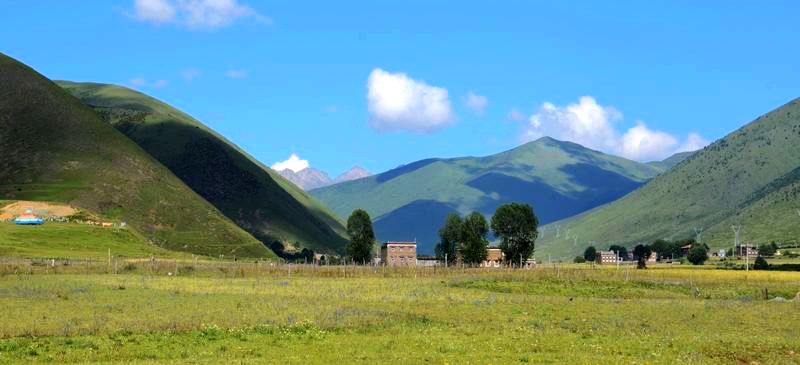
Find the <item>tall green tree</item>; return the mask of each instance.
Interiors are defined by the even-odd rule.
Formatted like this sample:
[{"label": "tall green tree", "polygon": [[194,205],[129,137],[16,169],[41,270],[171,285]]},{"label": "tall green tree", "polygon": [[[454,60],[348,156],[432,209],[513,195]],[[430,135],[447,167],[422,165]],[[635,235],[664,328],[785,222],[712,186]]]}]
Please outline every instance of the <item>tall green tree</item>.
[{"label": "tall green tree", "polygon": [[644,245],[640,244],[634,247],[633,254],[637,261],[637,269],[646,269],[646,263],[648,259],[652,253],[651,247]]},{"label": "tall green tree", "polygon": [[460,216],[455,213],[449,213],[445,219],[444,225],[438,232],[441,241],[435,246],[435,254],[438,259],[443,260],[446,258],[449,263],[453,263],[457,258],[458,249],[462,241],[463,222]]},{"label": "tall green tree", "polygon": [[583,256],[586,261],[593,262],[596,260],[597,255],[597,251],[595,247],[594,246],[590,246],[585,249]]},{"label": "tall green tree", "polygon": [[486,238],[489,231],[488,223],[485,217],[480,212],[473,212],[465,218],[463,222],[461,240],[462,240],[461,253],[462,258],[467,265],[476,265],[486,260],[487,255],[488,241]]},{"label": "tall green tree", "polygon": [[535,241],[538,236],[538,226],[539,222],[530,205],[517,203],[511,203],[499,206],[491,220],[491,227],[495,235],[501,239],[500,247],[508,260],[519,266],[533,254]]},{"label": "tall green tree", "polygon": [[765,270],[769,269],[769,264],[763,256],[759,255],[755,260],[753,267],[754,270]]},{"label": "tall green tree", "polygon": [[350,238],[347,248],[347,252],[353,261],[360,263],[367,263],[371,261],[372,257],[372,252],[375,241],[375,236],[371,219],[368,213],[361,209],[356,209],[349,217],[347,223],[347,232]]}]

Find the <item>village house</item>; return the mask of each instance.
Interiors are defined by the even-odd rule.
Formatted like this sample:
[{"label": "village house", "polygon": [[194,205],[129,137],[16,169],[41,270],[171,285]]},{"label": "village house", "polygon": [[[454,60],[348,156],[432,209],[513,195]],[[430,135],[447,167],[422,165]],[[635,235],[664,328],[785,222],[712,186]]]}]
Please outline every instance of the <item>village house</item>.
[{"label": "village house", "polygon": [[391,242],[391,241],[383,244],[381,248],[381,261],[384,265],[391,266],[416,266],[417,251],[417,244],[414,242]]},{"label": "village house", "polygon": [[487,255],[486,259],[481,263],[481,267],[487,267],[496,268],[501,267],[503,261],[505,256],[501,249],[497,247],[487,247]]},{"label": "village house", "polygon": [[616,264],[618,259],[617,254],[613,251],[598,251],[596,255],[596,263],[599,264]]},{"label": "village house", "polygon": [[749,256],[754,257],[758,256],[758,250],[756,245],[754,244],[743,244],[735,246],[735,255],[738,256],[744,257],[745,256]]}]

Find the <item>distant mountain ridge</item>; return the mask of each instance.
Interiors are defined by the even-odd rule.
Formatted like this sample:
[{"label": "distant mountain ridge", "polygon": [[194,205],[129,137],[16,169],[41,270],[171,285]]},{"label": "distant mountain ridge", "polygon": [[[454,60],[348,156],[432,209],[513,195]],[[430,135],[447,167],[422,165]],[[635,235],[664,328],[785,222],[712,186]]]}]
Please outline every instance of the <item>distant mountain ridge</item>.
[{"label": "distant mountain ridge", "polygon": [[[659,238],[674,239],[695,237],[698,231],[702,231],[701,240],[713,248],[731,248],[734,240],[732,225],[741,225],[741,239],[745,242],[764,243],[772,241],[795,242],[800,238],[800,216],[796,213],[800,206],[800,97],[762,116],[695,153],[637,190],[612,203],[544,227],[544,235],[539,244],[539,252],[565,258],[580,252],[592,240],[601,248],[607,248],[610,243],[631,246],[641,242],[647,243]],[[565,240],[563,234],[558,237],[553,233],[557,230],[579,237],[579,244]]]},{"label": "distant mountain ridge", "polygon": [[306,191],[324,187],[335,184],[367,177],[372,175],[368,171],[355,165],[354,167],[338,176],[337,178],[331,179],[328,174],[323,171],[310,167],[301,170],[296,172],[289,169],[279,170],[277,172],[296,185]]},{"label": "distant mountain ridge", "polygon": [[546,137],[505,152],[489,156],[423,160],[411,163],[377,175],[313,190],[309,192],[342,217],[347,217],[356,208],[366,209],[374,219],[377,236],[382,240],[417,240],[421,253],[431,253],[438,238],[436,232],[449,212],[465,213],[475,210],[489,216],[501,204],[514,201],[530,203],[543,223],[565,218],[618,199],[663,171],[661,168],[594,151],[574,143],[561,141]]}]

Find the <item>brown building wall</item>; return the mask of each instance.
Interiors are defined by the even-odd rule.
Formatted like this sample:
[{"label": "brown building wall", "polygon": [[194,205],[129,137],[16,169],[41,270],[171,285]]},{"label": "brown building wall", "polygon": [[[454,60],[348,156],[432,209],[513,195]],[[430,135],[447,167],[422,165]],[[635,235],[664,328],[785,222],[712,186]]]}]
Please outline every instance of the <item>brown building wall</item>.
[{"label": "brown building wall", "polygon": [[391,266],[416,266],[416,243],[402,243],[388,242],[383,245],[381,249],[381,260],[384,265]]}]

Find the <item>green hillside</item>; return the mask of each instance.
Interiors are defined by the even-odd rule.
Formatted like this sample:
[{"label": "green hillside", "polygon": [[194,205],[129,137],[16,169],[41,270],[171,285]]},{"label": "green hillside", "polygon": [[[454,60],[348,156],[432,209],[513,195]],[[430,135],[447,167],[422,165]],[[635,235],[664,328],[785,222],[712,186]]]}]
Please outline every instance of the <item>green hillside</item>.
[{"label": "green hillside", "polygon": [[614,200],[635,189],[662,171],[655,167],[594,151],[573,143],[543,138],[508,151],[490,156],[424,160],[412,163],[384,173],[311,191],[313,195],[343,217],[356,208],[366,209],[375,220],[375,229],[380,240],[418,240],[421,253],[430,253],[438,239],[436,233],[447,213],[455,211],[463,213],[476,210],[490,216],[500,204],[515,201],[531,203],[542,222],[549,222],[568,217]]},{"label": "green hillside", "polygon": [[[611,244],[632,245],[660,238],[682,238],[694,236],[694,227],[705,229],[701,239],[713,248],[729,247],[733,245],[734,236],[731,225],[742,224],[741,238],[745,241],[766,242],[774,240],[784,242],[800,240],[800,218],[796,211],[800,206],[800,169],[800,98],[795,100],[763,116],[698,152],[641,188],[619,200],[576,217],[555,223],[546,228],[546,235],[540,242],[538,252],[566,257],[581,251],[588,241],[598,241],[597,245],[604,249]],[[562,236],[557,240],[553,234],[556,225],[560,226],[560,231],[578,236],[581,243],[575,247]]]},{"label": "green hillside", "polygon": [[657,168],[662,171],[666,171],[670,169],[688,158],[697,151],[689,151],[687,152],[680,152],[673,155],[661,161],[655,161],[647,163],[649,165]]},{"label": "green hillside", "polygon": [[46,78],[24,65],[4,55],[0,54],[0,166],[0,198],[63,202],[117,221],[125,221],[134,229],[161,247],[210,255],[266,256],[271,254],[262,244],[237,226],[190,189],[164,167],[131,141],[99,118],[96,113]]},{"label": "green hillside", "polygon": [[192,117],[156,99],[124,87],[93,83],[75,83],[62,81],[58,84],[93,108],[108,122],[135,142],[168,168],[184,182],[240,226],[267,244],[277,240],[323,252],[342,252],[345,244],[344,229],[340,221],[324,207],[300,189]]}]

